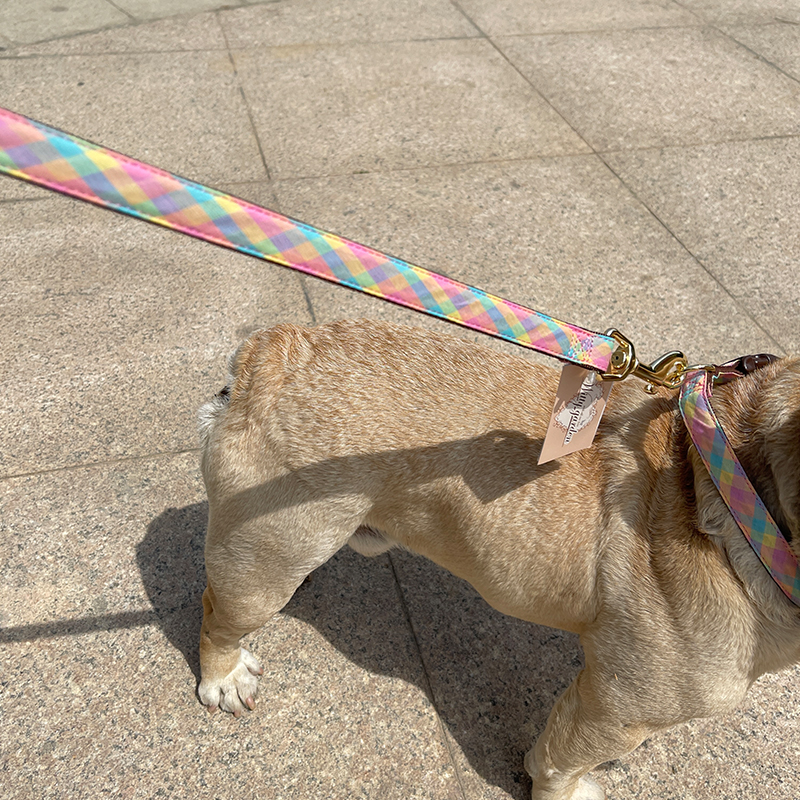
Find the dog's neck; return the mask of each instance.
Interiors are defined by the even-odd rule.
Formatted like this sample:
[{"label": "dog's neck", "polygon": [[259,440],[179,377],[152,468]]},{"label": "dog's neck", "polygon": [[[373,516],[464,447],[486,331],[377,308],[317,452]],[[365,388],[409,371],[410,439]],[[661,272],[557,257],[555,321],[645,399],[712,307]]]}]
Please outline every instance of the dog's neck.
[{"label": "dog's neck", "polygon": [[[800,492],[800,461],[796,458],[800,436],[800,361],[782,361],[715,389],[713,405],[722,426],[748,477],[795,553],[800,557],[800,532],[797,527]],[[794,627],[800,622],[800,610],[786,602],[780,589],[756,557],[712,481],[698,454],[690,444],[689,434],[676,428],[676,446],[685,450],[696,500],[696,524],[698,529],[720,545],[752,600],[760,609],[784,609],[785,623]],[[778,661],[784,657],[774,654]]]}]

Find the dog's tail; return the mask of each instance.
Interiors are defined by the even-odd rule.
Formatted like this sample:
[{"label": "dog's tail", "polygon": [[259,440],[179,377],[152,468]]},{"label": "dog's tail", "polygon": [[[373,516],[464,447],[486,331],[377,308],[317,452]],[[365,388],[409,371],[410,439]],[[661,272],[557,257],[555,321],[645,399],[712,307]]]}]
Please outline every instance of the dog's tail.
[{"label": "dog's tail", "polygon": [[202,406],[198,413],[198,424],[201,448],[205,450],[212,431],[217,421],[223,414],[230,402],[231,397],[238,380],[242,365],[247,363],[253,349],[254,337],[250,337],[237,348],[228,359],[228,377],[226,385],[212,400]]},{"label": "dog's tail", "polygon": [[213,429],[222,418],[231,403],[248,391],[256,371],[269,376],[265,383],[273,391],[277,391],[288,363],[300,363],[308,354],[307,329],[297,325],[282,324],[269,329],[255,332],[237,348],[230,358],[228,364],[228,380],[225,387],[210,401],[200,408],[198,421],[201,447],[205,451]]},{"label": "dog's tail", "polygon": [[198,416],[198,425],[201,448],[205,450],[212,430],[217,419],[222,413],[227,406],[230,398],[230,385],[226,385],[212,400],[206,403],[199,409]]}]

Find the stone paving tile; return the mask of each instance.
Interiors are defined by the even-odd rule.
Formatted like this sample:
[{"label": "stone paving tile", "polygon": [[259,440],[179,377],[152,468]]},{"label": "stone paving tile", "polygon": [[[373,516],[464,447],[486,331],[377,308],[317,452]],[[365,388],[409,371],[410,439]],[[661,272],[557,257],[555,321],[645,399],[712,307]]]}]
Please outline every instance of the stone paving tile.
[{"label": "stone paving tile", "polygon": [[64,37],[106,26],[126,24],[130,20],[115,4],[106,0],[71,0],[67,2],[59,3],[55,0],[28,0],[20,1],[13,0],[0,4],[0,30],[8,41],[16,44],[29,43],[51,38]]},{"label": "stone paving tile", "polygon": [[114,0],[117,6],[129,15],[139,20],[158,19],[181,14],[214,10],[227,5],[232,6],[239,5],[239,0],[233,0],[227,3],[223,0]]},{"label": "stone paving tile", "polygon": [[681,0],[681,4],[687,9],[697,14],[708,21],[719,24],[747,24],[770,23],[780,19],[791,23],[800,24],[800,8],[795,0]]},{"label": "stone paving tile", "polygon": [[19,200],[29,200],[52,199],[53,194],[50,190],[39,187],[24,181],[12,179],[5,175],[0,175],[0,203]]},{"label": "stone paving tile", "polygon": [[[551,706],[584,665],[576,636],[513,619],[495,611],[467,584],[421,558],[394,550],[392,556],[411,615],[438,710],[457,748],[457,761],[468,796],[475,798],[529,798],[530,785],[522,766],[524,754],[544,728]],[[768,797],[774,800],[795,800],[795,788],[789,779],[795,771],[793,748],[775,745],[796,740],[800,714],[795,698],[800,686],[800,667],[759,680],[741,709],[720,719],[698,720],[653,737],[624,759],[601,766],[593,773],[614,800],[735,800],[740,797]]]},{"label": "stone paving tile", "polygon": [[391,554],[414,625],[435,701],[455,748],[458,767],[468,797],[483,800],[509,798],[528,800],[531,784],[523,765],[524,755],[542,730],[555,698],[563,692],[583,665],[577,636],[513,619],[492,609],[469,585],[420,557],[394,550]]},{"label": "stone paving tile", "polygon": [[529,37],[498,37],[499,46],[586,141],[598,151],[701,144],[717,141],[800,133],[800,85],[715,29],[689,28]]},{"label": "stone paving tile", "polygon": [[488,43],[482,40],[442,40],[438,41],[346,46],[300,46],[234,51],[235,62],[260,136],[268,152],[267,158],[272,178],[283,178],[394,169],[455,162],[518,158],[535,155],[585,152],[588,148]]},{"label": "stone paving tile", "polygon": [[[227,357],[239,340],[255,329],[286,320],[309,322],[306,302],[297,276],[284,269],[52,194],[47,200],[0,204],[0,260],[4,265],[0,282],[0,328],[4,356],[0,363],[0,382],[13,388],[3,405],[0,432],[0,475],[16,474],[73,464],[196,447],[195,414],[200,404],[211,397],[223,384]],[[249,195],[259,201],[264,196],[252,190]]]},{"label": "stone paving tile", "polygon": [[0,589],[0,716],[0,777],[4,798],[123,797],[228,797],[232,786],[242,798],[346,800],[353,797],[462,798],[439,721],[429,701],[419,656],[387,558],[367,560],[349,551],[336,557],[302,586],[283,614],[248,640],[265,667],[257,710],[238,722],[226,715],[209,716],[196,701],[196,641],[201,617],[200,596],[204,583],[202,551],[207,511],[194,453],[0,481],[0,560],[5,578]]},{"label": "stone paving tile", "polygon": [[71,133],[201,182],[256,180],[267,177],[228,54],[218,51],[203,53],[191,52],[0,59],[0,105]]},{"label": "stone paving tile", "polygon": [[[728,358],[740,352],[759,352],[776,346],[721,289],[595,156],[576,157],[430,169],[303,181],[277,181],[275,188],[282,212],[537,309],[596,330],[617,327],[636,343],[638,353],[648,361],[672,348],[684,349],[693,360]],[[371,316],[425,325],[424,317],[316,280],[305,283],[318,321],[349,316]]]},{"label": "stone paving tile", "polygon": [[19,47],[8,54],[13,56],[46,55],[103,54],[160,51],[172,51],[225,49],[226,43],[216,15],[211,13],[165,19],[96,32]]},{"label": "stone paving tile", "polygon": [[608,156],[609,163],[633,190],[738,300],[786,351],[800,352],[800,324],[796,311],[800,298],[797,265],[800,254],[800,229],[795,211],[800,184],[800,138],[771,140],[613,154]]},{"label": "stone paving tile", "polygon": [[535,34],[595,30],[625,30],[629,29],[703,24],[701,20],[676,2],[665,2],[653,3],[646,0],[605,0],[599,3],[592,0],[542,0],[533,4],[527,0],[459,0],[459,5],[474,22],[489,36]]},{"label": "stone paving tile", "polygon": [[752,50],[789,75],[800,82],[800,20],[796,23],[791,24],[780,22],[768,25],[740,26],[725,27],[725,32],[736,40]]},{"label": "stone paving tile", "polygon": [[284,2],[260,4],[220,12],[219,17],[230,47],[234,49],[254,47],[351,42],[414,40],[418,39],[474,37],[479,34],[471,23],[447,0],[409,0],[399,3],[388,0],[353,0],[347,3],[321,4],[313,0],[288,0]]}]

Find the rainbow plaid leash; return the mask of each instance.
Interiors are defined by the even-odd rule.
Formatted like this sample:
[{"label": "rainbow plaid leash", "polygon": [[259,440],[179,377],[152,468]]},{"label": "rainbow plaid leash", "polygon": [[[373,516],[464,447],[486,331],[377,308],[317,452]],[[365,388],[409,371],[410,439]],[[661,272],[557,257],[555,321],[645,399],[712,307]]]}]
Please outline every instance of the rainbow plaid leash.
[{"label": "rainbow plaid leash", "polygon": [[0,172],[226,247],[339,284],[584,367],[606,372],[618,343],[611,337],[582,329],[414,265],[177,176],[0,108]]},{"label": "rainbow plaid leash", "polygon": [[714,375],[706,370],[688,372],[681,386],[679,404],[681,413],[692,440],[712,479],[742,532],[759,558],[781,590],[795,605],[800,606],[800,566],[789,545],[747,477],[728,440],[711,406],[711,393]]},{"label": "rainbow plaid leash", "polygon": [[[574,326],[340,237],[177,176],[0,108],[0,172],[17,178],[178,231],[191,236],[315,276],[584,367],[607,372],[618,343],[614,338]],[[800,565],[747,478],[709,404],[713,378],[705,371],[687,373],[681,387],[680,409],[691,436],[711,476],[742,531],[778,585],[792,602],[800,607]]]}]

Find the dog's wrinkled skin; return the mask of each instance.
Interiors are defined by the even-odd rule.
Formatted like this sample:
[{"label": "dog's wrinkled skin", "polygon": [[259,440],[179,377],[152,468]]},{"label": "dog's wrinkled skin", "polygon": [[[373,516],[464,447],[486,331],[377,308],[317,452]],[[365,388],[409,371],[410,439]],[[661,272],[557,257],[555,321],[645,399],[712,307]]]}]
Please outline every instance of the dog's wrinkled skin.
[{"label": "dog's wrinkled skin", "polygon": [[[626,754],[654,732],[695,717],[724,713],[736,707],[758,675],[800,662],[800,611],[781,594],[739,531],[689,441],[672,392],[650,397],[634,381],[615,387],[593,447],[539,468],[536,464],[554,398],[558,372],[447,336],[373,322],[344,322],[312,329],[286,325],[254,334],[232,358],[230,387],[201,410],[202,465],[210,511],[206,550],[207,585],[200,645],[202,703],[237,714],[254,705],[260,666],[238,643],[282,608],[305,577],[346,543],[370,556],[399,544],[427,557],[470,582],[490,604],[506,614],[580,634],[587,665],[555,705],[545,730],[524,762],[533,780],[533,800],[595,800],[604,794],[585,774],[596,765]],[[785,359],[715,390],[714,406],[751,480],[800,555],[800,361]]]}]

